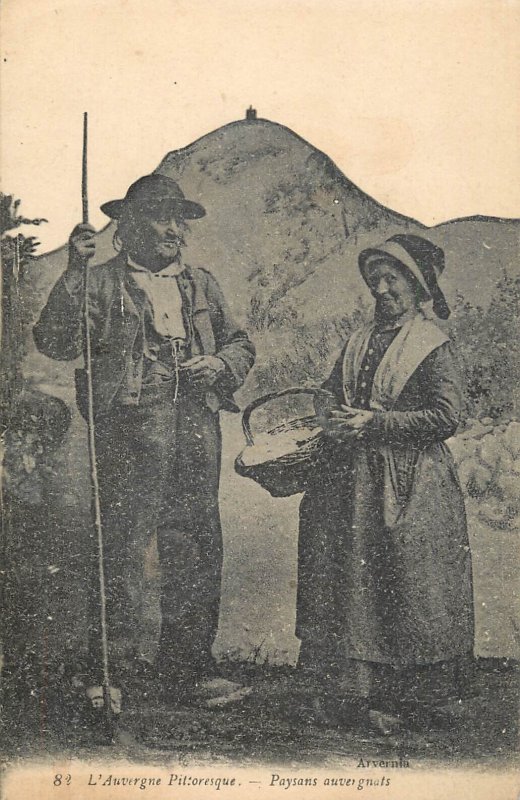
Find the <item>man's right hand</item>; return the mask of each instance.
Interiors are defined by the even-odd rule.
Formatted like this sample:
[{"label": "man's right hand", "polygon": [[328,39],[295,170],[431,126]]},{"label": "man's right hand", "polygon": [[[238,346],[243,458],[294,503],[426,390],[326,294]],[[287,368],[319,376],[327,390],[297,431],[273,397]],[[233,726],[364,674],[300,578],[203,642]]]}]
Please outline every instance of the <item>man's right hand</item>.
[{"label": "man's right hand", "polygon": [[88,262],[95,254],[96,244],[95,238],[96,231],[89,223],[83,223],[76,226],[72,232],[69,239],[69,270],[83,270]]}]

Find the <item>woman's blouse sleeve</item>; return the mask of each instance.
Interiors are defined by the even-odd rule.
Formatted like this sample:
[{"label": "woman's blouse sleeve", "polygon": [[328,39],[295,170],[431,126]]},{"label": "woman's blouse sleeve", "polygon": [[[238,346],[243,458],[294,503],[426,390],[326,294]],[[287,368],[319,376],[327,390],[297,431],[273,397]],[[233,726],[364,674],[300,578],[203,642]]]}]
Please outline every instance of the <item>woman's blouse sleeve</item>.
[{"label": "woman's blouse sleeve", "polygon": [[419,446],[445,440],[454,434],[462,419],[464,407],[463,395],[459,373],[449,341],[435,350],[424,360],[411,380],[417,381],[418,391],[417,409],[404,410],[376,411],[367,429],[370,438],[382,443],[415,443]]}]

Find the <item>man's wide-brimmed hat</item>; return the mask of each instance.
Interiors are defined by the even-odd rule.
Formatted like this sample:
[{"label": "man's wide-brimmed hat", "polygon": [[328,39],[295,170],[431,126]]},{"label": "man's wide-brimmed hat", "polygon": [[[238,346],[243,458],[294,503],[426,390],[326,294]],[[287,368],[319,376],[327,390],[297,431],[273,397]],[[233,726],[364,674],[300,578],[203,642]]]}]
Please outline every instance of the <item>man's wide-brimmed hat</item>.
[{"label": "man's wide-brimmed hat", "polygon": [[110,201],[101,205],[101,210],[108,216],[116,220],[120,218],[124,209],[133,206],[152,211],[160,207],[166,202],[170,205],[172,209],[178,211],[184,219],[195,219],[205,216],[205,209],[199,203],[186,199],[181,189],[176,181],[162,174],[154,173],[140,178],[129,187],[125,198]]},{"label": "man's wide-brimmed hat", "polygon": [[425,238],[412,234],[398,234],[391,237],[382,244],[363,250],[359,256],[359,266],[362,276],[366,278],[367,268],[371,260],[377,257],[389,257],[400,264],[419,284],[425,293],[433,302],[433,310],[440,319],[447,319],[450,315],[450,310],[445,297],[437,281],[445,268],[444,250]]}]

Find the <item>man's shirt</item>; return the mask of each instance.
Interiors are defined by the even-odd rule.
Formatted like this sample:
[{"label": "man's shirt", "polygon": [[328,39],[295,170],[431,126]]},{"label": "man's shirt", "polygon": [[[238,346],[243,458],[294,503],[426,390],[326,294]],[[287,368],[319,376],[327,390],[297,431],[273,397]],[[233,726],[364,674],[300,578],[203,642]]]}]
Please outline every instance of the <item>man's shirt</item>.
[{"label": "man's shirt", "polygon": [[176,278],[184,269],[183,264],[171,264],[159,271],[154,273],[144,266],[136,263],[128,256],[128,266],[132,273],[132,277],[138,286],[145,294],[149,301],[152,312],[152,323],[155,330],[160,336],[175,339],[186,339],[186,332],[183,320],[182,309],[182,299]]}]

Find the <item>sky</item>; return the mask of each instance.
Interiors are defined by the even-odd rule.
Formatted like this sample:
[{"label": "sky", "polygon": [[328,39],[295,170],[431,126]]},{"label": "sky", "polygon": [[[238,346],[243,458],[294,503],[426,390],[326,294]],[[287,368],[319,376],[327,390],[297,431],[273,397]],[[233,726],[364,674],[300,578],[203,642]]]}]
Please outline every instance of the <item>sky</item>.
[{"label": "sky", "polygon": [[152,0],[2,0],[1,151],[1,190],[21,198],[25,215],[47,217],[50,223],[38,229],[43,251],[62,245],[81,214],[80,178],[82,112],[89,111],[89,189],[92,223],[100,228],[107,222],[98,204],[123,195],[132,180],[153,170],[168,151],[182,147],[208,132],[242,117],[251,103],[260,116],[284,124],[331,157],[348,178],[385,205],[429,225],[471,214],[520,217],[520,95],[519,0],[434,0]]}]

